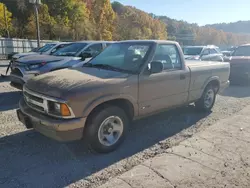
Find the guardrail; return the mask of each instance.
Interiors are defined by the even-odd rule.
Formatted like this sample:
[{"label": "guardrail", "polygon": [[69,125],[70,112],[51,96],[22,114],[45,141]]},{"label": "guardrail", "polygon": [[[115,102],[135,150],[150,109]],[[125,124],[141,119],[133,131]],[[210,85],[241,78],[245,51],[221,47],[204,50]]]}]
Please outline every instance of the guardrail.
[{"label": "guardrail", "polygon": [[[0,60],[2,57],[2,59],[7,57],[7,55],[13,52],[16,52],[21,53],[30,51],[32,49],[37,47],[37,41],[35,40],[26,39],[10,38],[0,38]],[[46,43],[50,42],[54,42],[55,41],[45,40],[41,40],[41,46],[42,46]]]}]

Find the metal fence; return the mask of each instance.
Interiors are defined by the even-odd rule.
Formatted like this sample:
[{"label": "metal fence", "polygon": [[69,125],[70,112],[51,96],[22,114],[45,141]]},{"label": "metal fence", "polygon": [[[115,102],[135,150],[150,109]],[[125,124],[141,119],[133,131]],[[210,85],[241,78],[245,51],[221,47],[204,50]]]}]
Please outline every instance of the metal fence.
[{"label": "metal fence", "polygon": [[[24,39],[10,38],[0,38],[0,58],[4,58],[9,54],[13,52],[16,52],[21,53],[30,51],[32,49],[37,47],[37,41],[35,40]],[[41,44],[39,45],[43,46],[46,43],[51,42],[53,41],[47,40],[41,40]]]}]

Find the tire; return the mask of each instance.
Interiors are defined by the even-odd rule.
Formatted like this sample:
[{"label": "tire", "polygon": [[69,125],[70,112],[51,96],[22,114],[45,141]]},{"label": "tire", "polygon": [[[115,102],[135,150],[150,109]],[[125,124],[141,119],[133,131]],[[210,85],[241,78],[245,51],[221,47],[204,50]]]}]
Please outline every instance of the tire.
[{"label": "tire", "polygon": [[[96,152],[99,153],[108,153],[113,151],[119,147],[122,142],[123,142],[128,130],[129,119],[125,112],[121,108],[114,106],[106,105],[98,109],[94,112],[90,116],[87,121],[86,130],[85,135],[87,139],[86,140],[91,150]],[[107,123],[109,122],[113,122],[116,126],[115,126],[110,125],[113,123]],[[116,133],[114,127],[118,130]],[[122,126],[117,126],[119,124]],[[110,140],[106,139],[109,138]],[[102,135],[107,135],[105,136]]]},{"label": "tire", "polygon": [[[201,98],[196,102],[195,103],[195,107],[199,110],[206,112],[210,112],[214,105],[216,98],[216,93],[215,86],[214,88],[211,84],[207,86],[204,91]],[[210,100],[208,100],[208,97],[210,97]],[[209,101],[211,102],[208,102]]]}]

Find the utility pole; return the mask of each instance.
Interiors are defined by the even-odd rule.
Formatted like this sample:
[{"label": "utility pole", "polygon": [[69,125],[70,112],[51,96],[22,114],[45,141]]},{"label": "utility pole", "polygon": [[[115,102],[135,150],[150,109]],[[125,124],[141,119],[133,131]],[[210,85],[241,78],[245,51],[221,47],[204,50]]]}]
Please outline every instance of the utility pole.
[{"label": "utility pole", "polygon": [[36,0],[36,3],[34,5],[36,20],[36,26],[37,30],[36,28],[37,32],[37,45],[39,49],[40,47],[40,34],[39,19],[38,8],[38,4]]},{"label": "utility pole", "polygon": [[40,47],[40,33],[39,20],[38,7],[41,3],[41,0],[29,0],[30,3],[34,5],[34,8],[36,20],[36,27],[37,41],[37,45],[39,49]]},{"label": "utility pole", "polygon": [[7,12],[6,14],[7,10],[6,12],[6,7],[7,6],[3,5],[4,15],[5,27],[6,33],[8,38],[10,38],[10,36],[8,28],[8,24],[7,15],[6,16]]}]

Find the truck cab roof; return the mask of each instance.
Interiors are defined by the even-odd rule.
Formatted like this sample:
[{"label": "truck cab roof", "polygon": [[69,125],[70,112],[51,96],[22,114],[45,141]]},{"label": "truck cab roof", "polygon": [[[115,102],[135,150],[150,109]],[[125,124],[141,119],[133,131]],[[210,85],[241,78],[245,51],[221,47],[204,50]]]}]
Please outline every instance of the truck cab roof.
[{"label": "truck cab roof", "polygon": [[178,43],[174,41],[164,40],[126,40],[122,41],[119,41],[119,43],[127,43],[125,42],[130,43],[156,43],[160,44],[163,43],[174,44],[178,44]]}]

